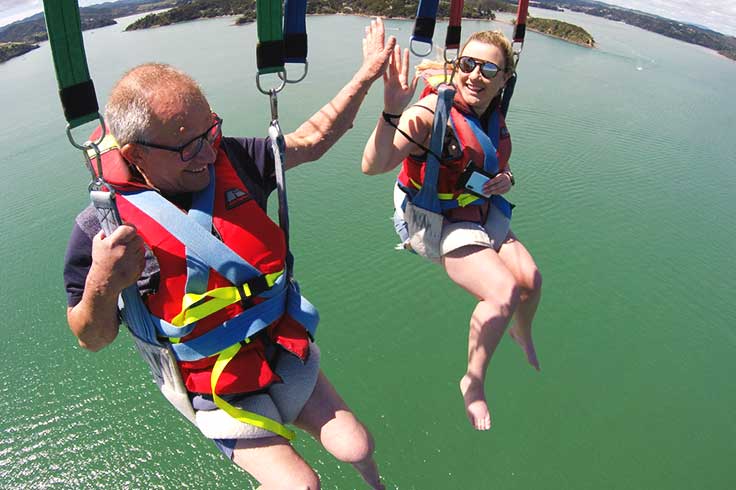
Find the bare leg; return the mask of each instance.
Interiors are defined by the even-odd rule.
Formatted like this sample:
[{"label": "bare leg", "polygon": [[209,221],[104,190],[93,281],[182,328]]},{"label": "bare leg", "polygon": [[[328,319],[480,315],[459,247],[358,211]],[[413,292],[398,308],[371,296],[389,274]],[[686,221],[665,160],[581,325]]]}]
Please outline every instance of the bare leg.
[{"label": "bare leg", "polygon": [[509,330],[509,334],[523,350],[529,363],[537,370],[541,370],[537,357],[532,337],[532,324],[541,296],[542,277],[531,255],[513,233],[509,231],[509,235],[499,251],[499,255],[501,259],[514,276],[520,288],[520,303],[514,315],[513,323]]},{"label": "bare leg", "polygon": [[307,431],[317,440],[334,456],[341,461],[351,463],[366,482],[375,490],[384,490],[385,486],[381,483],[377,466],[373,458],[374,442],[366,428],[358,420],[340,396],[321,370],[315,389],[295,422],[297,426]]},{"label": "bare leg", "polygon": [[249,473],[261,483],[259,490],[319,490],[320,486],[319,478],[311,468],[291,446],[284,438],[277,436],[264,438],[248,440],[244,439],[238,441],[233,454],[233,462]]},{"label": "bare leg", "polygon": [[500,340],[519,301],[519,291],[514,277],[501,260],[496,252],[488,248],[475,246],[468,246],[452,252],[443,257],[443,264],[450,278],[480,300],[471,317],[468,344],[468,363],[467,370],[460,382],[460,388],[464,399],[467,415],[472,426],[479,430],[488,430],[492,424],[484,392],[485,377],[489,362]]}]

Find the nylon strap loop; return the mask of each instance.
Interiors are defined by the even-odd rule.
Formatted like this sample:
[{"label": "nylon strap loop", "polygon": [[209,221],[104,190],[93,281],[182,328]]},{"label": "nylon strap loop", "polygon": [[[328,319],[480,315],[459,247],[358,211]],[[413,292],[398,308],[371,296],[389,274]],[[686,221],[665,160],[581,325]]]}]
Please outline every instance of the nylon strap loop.
[{"label": "nylon strap loop", "polygon": [[516,24],[513,39],[514,42],[518,42],[523,43],[526,29],[526,21],[528,13],[528,0],[519,0],[518,3]]},{"label": "nylon strap loop", "polygon": [[61,100],[67,122],[73,128],[98,118],[99,107],[94,89],[89,74],[82,36],[79,8],[76,0],[44,0],[44,13]]},{"label": "nylon strap loop", "polygon": [[286,62],[291,63],[306,63],[307,51],[306,16],[306,0],[286,0],[285,5],[284,30],[285,52]]},{"label": "nylon strap loop", "polygon": [[[436,19],[439,0],[420,0],[417,11],[413,33],[410,39],[410,50],[416,55],[422,57],[426,56],[431,53],[432,47],[432,40],[436,23]],[[414,48],[414,41],[429,44],[427,53],[418,53]]]},{"label": "nylon strap loop", "polygon": [[247,411],[234,406],[229,403],[217,395],[216,390],[217,382],[228,363],[230,362],[241,349],[240,343],[231,346],[220,352],[213,368],[211,376],[211,390],[214,402],[216,406],[238,421],[258,427],[269,431],[281,436],[290,441],[296,437],[295,433],[287,428],[282,424],[274,420],[256,413]]},{"label": "nylon strap loop", "polygon": [[256,0],[258,41],[257,48],[257,65],[259,74],[272,73],[284,70],[284,48],[282,22],[283,15],[282,4],[281,0]]},{"label": "nylon strap loop", "polygon": [[461,24],[464,0],[452,0],[450,7],[450,17],[446,35],[445,48],[446,50],[455,49],[459,49],[461,38]]}]

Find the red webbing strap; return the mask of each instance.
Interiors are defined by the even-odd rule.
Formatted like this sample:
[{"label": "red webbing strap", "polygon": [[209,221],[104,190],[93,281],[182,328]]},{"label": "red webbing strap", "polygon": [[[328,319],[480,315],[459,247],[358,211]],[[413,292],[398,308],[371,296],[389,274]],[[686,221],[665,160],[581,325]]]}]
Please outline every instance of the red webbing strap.
[{"label": "red webbing strap", "polygon": [[525,34],[526,27],[526,23],[528,11],[528,0],[519,0],[518,3],[516,24],[514,32],[513,41],[516,42],[523,43]]},{"label": "red webbing strap", "polygon": [[461,34],[461,24],[464,0],[452,0],[450,7],[450,15],[446,38],[445,47],[446,50],[455,49],[459,49]]}]

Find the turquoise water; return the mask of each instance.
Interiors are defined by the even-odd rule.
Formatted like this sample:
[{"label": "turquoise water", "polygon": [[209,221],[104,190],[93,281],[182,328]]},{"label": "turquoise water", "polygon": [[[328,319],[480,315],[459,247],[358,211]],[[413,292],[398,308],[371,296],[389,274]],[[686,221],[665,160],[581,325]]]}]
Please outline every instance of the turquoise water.
[{"label": "turquoise water", "polygon": [[[439,268],[392,249],[391,175],[368,178],[359,172],[361,150],[381,111],[381,82],[370,93],[352,130],[320,161],[289,172],[294,252],[303,292],[321,309],[320,338],[324,370],[376,438],[376,457],[389,489],[730,489],[736,486],[732,463],[736,450],[736,392],[731,376],[736,365],[734,250],[736,179],[736,64],[711,52],[621,24],[576,14],[561,16],[588,29],[599,44],[593,51],[530,32],[522,55],[520,77],[508,122],[515,146],[511,162],[518,183],[510,197],[517,205],[513,228],[536,257],[544,277],[544,295],[534,330],[543,372],[533,372],[514,343],[504,340],[492,362],[487,387],[495,427],[488,433],[475,433],[467,424],[457,384],[463,372],[471,298],[450,283]],[[251,488],[251,480],[224,458],[157,395],[126,334],[99,354],[80,350],[66,326],[61,273],[63,253],[74,215],[85,205],[87,177],[80,154],[67,143],[47,44],[43,47],[0,66],[0,206],[2,274],[0,289],[2,376],[0,380],[0,489],[91,488],[158,489]],[[255,90],[255,26],[234,27],[231,19],[214,19],[127,34],[118,25],[85,33],[86,48],[100,101],[127,68],[144,61],[165,61],[185,69],[201,82],[227,133],[265,135],[269,112],[266,98]],[[289,132],[329,100],[359,66],[363,17],[309,17],[310,75],[280,95],[281,125]],[[326,489],[364,488],[355,473],[302,434],[295,445],[316,468]],[[389,31],[406,44],[412,23],[390,20]],[[464,21],[464,33],[491,27],[511,31],[506,24]]]}]

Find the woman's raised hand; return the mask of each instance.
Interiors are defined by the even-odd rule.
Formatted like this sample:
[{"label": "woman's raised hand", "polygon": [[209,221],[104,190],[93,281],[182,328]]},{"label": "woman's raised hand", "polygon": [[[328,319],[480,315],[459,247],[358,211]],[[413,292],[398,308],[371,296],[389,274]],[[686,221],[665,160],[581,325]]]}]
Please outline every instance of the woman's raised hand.
[{"label": "woman's raised hand", "polygon": [[389,61],[388,66],[384,74],[384,111],[387,113],[397,115],[401,114],[413,97],[418,81],[418,77],[416,73],[410,81],[409,76],[409,50],[405,48],[402,53],[401,47],[397,44],[394,48]]}]

